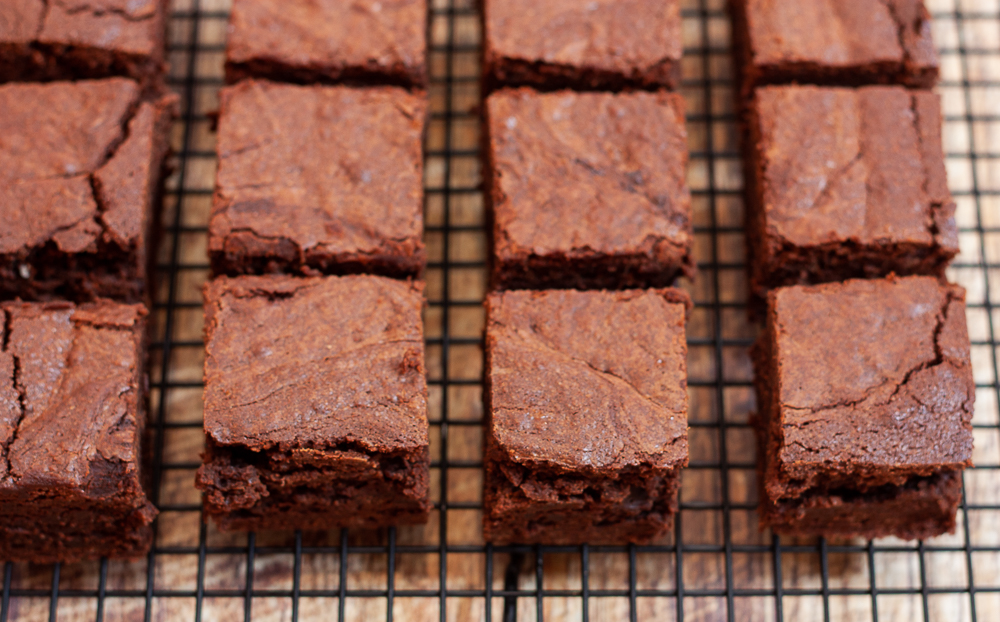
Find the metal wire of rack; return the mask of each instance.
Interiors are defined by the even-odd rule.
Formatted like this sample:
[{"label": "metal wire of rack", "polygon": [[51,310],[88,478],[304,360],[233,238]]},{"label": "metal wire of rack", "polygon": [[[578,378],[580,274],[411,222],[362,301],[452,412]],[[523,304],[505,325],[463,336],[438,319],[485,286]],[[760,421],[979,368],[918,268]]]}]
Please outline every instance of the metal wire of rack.
[{"label": "metal wire of rack", "polygon": [[479,10],[476,0],[432,0],[429,20],[432,109],[426,147],[426,240],[429,251],[426,322],[435,510],[430,525],[377,532],[222,534],[203,522],[193,478],[201,448],[201,285],[208,276],[205,231],[215,169],[211,114],[220,85],[228,0],[174,0],[170,33],[171,84],[183,98],[183,116],[175,130],[178,169],[168,183],[154,318],[157,326],[151,359],[154,497],[160,508],[154,549],[146,559],[49,566],[4,563],[0,620],[52,620],[453,620],[1000,620],[1000,378],[997,358],[1000,329],[1000,152],[1000,4],[995,0],[929,0],[942,59],[946,149],[950,179],[957,202],[962,253],[949,275],[969,289],[969,317],[977,391],[975,468],[967,472],[957,534],[925,542],[792,540],[756,531],[754,442],[746,420],[754,405],[746,350],[757,331],[746,321],[740,163],[732,106],[732,77],[725,0],[683,0],[685,48],[683,94],[686,98],[699,277],[687,286],[697,304],[688,331],[691,410],[691,466],[685,473],[675,533],[649,546],[492,546],[481,541],[481,337],[486,255],[479,147]]}]

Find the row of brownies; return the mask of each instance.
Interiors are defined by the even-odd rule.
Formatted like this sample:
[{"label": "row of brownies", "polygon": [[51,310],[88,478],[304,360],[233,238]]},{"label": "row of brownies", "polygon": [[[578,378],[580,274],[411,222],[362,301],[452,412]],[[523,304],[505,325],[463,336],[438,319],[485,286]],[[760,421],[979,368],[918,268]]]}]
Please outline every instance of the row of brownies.
[{"label": "row of brownies", "polygon": [[929,16],[921,0],[816,0],[731,0],[743,136],[752,310],[763,315],[765,329],[752,350],[759,409],[754,421],[759,441],[760,511],[762,524],[781,534],[809,536],[925,538],[954,530],[962,491],[962,470],[971,464],[974,391],[963,289],[945,281],[945,269],[959,250],[954,204],[947,188],[942,142],[940,98],[930,90],[939,75]]},{"label": "row of brownies", "polygon": [[423,140],[427,111],[426,0],[383,2],[341,2],[234,0],[229,22],[225,71],[229,85],[220,91],[217,144],[218,166],[208,232],[208,249],[213,278],[204,289],[205,316],[204,423],[206,446],[195,483],[203,493],[205,512],[222,530],[368,528],[428,520],[430,465],[423,331]]},{"label": "row of brownies", "polygon": [[0,510],[0,560],[43,562],[101,557],[136,557],[149,550],[156,511],[147,495],[148,474],[142,453],[147,413],[147,329],[161,197],[171,121],[177,113],[177,99],[166,94],[164,53],[167,1],[137,0],[114,12],[90,5],[24,0],[5,0],[0,7],[0,208]]},{"label": "row of brownies", "polygon": [[[206,287],[205,462],[197,475],[207,511],[225,529],[366,526],[426,521],[430,507],[427,396],[423,350],[422,138],[426,114],[426,2],[416,0],[351,10],[299,1],[235,0],[226,54],[228,86],[220,98],[217,184],[209,229],[209,251],[216,278]],[[926,90],[937,74],[926,11],[918,1],[795,3],[733,0],[746,160],[752,306],[765,314],[766,328],[755,349],[763,523],[781,533],[922,538],[954,529],[963,469],[971,463],[973,388],[962,289],[944,282],[944,268],[958,251],[954,206],[946,187],[938,98]],[[485,535],[493,542],[644,542],[666,531],[676,510],[680,470],[687,463],[686,295],[668,285],[694,271],[683,104],[676,94],[682,26],[677,3],[484,1],[488,195],[493,223],[492,286],[487,302],[487,401]],[[0,559],[39,561],[138,556],[149,548],[155,510],[146,496],[142,450],[146,414],[146,322],[162,174],[175,102],[163,88],[164,1],[145,0],[123,12],[40,10],[33,1],[4,3],[0,81],[0,128],[0,293],[4,297],[0,381]]]},{"label": "row of brownies", "polygon": [[678,2],[484,0],[484,130],[486,149],[486,191],[492,220],[491,289],[486,301],[486,332],[484,537],[494,543],[599,544],[644,543],[664,535],[674,523],[682,468],[688,464],[686,320],[692,305],[687,293],[672,287],[678,276],[694,277],[692,217],[686,174],[688,153],[683,99],[674,92],[680,77],[682,25]]}]

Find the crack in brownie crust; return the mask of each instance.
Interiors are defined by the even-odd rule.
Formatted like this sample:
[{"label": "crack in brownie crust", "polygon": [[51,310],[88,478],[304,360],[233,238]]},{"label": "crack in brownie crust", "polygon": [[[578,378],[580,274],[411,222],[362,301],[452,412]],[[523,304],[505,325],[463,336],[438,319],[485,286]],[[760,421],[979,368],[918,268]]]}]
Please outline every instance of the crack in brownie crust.
[{"label": "crack in brownie crust", "polygon": [[267,276],[257,277],[217,278],[206,287],[205,429],[207,436],[205,463],[198,472],[197,486],[204,491],[206,512],[224,529],[368,527],[425,521],[430,507],[428,497],[429,461],[421,315],[423,299],[420,285],[372,276],[314,277]]},{"label": "crack in brownie crust", "polygon": [[0,107],[6,112],[0,120],[0,214],[7,225],[0,234],[0,294],[27,299],[68,298],[77,300],[105,297],[132,302],[145,300],[148,256],[163,163],[168,147],[167,138],[177,99],[172,96],[152,101],[142,101],[139,84],[124,78],[68,83],[0,85]]},{"label": "crack in brownie crust", "polygon": [[73,307],[70,303],[4,303],[3,349],[0,354],[0,557],[7,560],[68,561],[101,557],[137,557],[147,551],[151,543],[150,525],[157,512],[145,496],[140,455],[145,424],[145,309],[139,305],[122,305],[105,301]]},{"label": "crack in brownie crust", "polygon": [[680,468],[687,464],[687,417],[685,319],[689,299],[678,290],[610,292],[514,291],[490,295],[487,301],[487,406],[489,421],[486,444],[486,538],[493,542],[599,543],[650,541],[669,527],[675,510]]}]

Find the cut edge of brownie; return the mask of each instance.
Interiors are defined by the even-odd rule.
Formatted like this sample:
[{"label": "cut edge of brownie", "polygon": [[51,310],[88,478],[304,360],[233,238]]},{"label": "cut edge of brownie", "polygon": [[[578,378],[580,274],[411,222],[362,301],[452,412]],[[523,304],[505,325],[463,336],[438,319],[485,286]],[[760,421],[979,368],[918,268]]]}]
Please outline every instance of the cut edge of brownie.
[{"label": "cut edge of brownie", "polygon": [[[152,457],[148,450],[152,439],[148,427],[149,400],[147,365],[149,333],[148,310],[141,304],[125,304],[102,300],[78,305],[65,302],[7,302],[0,305],[2,352],[6,353],[9,346],[13,307],[69,308],[74,310],[73,323],[109,330],[132,331],[136,345],[136,365],[133,383],[137,390],[133,447],[136,456],[134,476],[128,476],[128,468],[109,463],[106,472],[107,477],[127,477],[124,490],[117,485],[118,495],[136,495],[131,507],[122,515],[122,507],[114,498],[89,489],[76,492],[79,499],[86,507],[68,511],[50,491],[42,490],[32,500],[33,509],[58,514],[57,526],[49,531],[14,525],[7,519],[0,531],[0,559],[38,563],[74,562],[104,557],[116,559],[136,559],[147,553],[152,545],[153,535],[152,524],[158,512],[151,500],[152,480]],[[130,327],[112,314],[111,318],[99,318],[101,306],[136,307],[135,327]],[[96,513],[103,516],[118,515],[104,534],[97,533],[94,524],[72,525],[71,518],[77,515],[84,519]],[[25,388],[18,387],[18,399],[21,409],[20,418],[14,423],[11,441],[1,448],[6,465],[5,472],[10,473],[10,458],[7,453],[17,437],[17,430],[24,419]],[[16,357],[12,357],[15,387],[20,368]],[[8,530],[18,531],[19,535],[11,545],[8,541]],[[39,526],[37,519],[32,519],[31,526]]]},{"label": "cut edge of brownie", "polygon": [[[288,237],[263,237],[251,231],[235,230],[223,239],[222,249],[209,249],[210,262],[214,276],[230,276],[280,274],[299,274],[303,276],[340,276],[370,274],[400,279],[421,278],[426,267],[426,249],[421,239],[393,240],[383,244],[379,250],[370,252],[358,251],[343,253],[327,253],[315,249],[303,250],[296,241]],[[254,246],[261,246],[261,250],[252,250]]]},{"label": "cut edge of brownie", "polygon": [[[483,530],[485,541],[498,544],[519,544],[540,543],[557,545],[647,543],[667,532],[672,526],[678,507],[681,472],[687,461],[680,461],[668,467],[660,467],[647,463],[634,464],[610,473],[573,471],[545,462],[515,462],[498,446],[492,434],[487,431],[485,441]],[[531,499],[523,486],[526,481],[537,495],[546,489],[558,496],[558,505],[539,503]],[[487,375],[484,398],[486,412],[491,414],[489,380]],[[602,495],[617,500],[601,501]],[[641,504],[649,507],[636,513]]]},{"label": "cut edge of brownie", "polygon": [[[665,468],[648,463],[631,465],[608,474],[567,470],[544,462],[514,462],[497,444],[492,434],[488,433],[485,444],[485,479],[483,525],[485,540],[499,544],[521,543],[570,544],[596,544],[647,543],[671,529],[678,505],[682,463]],[[532,500],[526,492],[528,487],[537,495],[547,491],[556,495],[559,505]]]},{"label": "cut edge of brownie", "polygon": [[[696,272],[691,251],[678,245],[670,245],[677,249],[676,258],[678,267],[673,270],[664,270],[660,261],[642,253],[628,254],[622,253],[608,254],[592,251],[540,255],[533,253],[500,258],[493,241],[491,280],[491,289],[598,289],[619,290],[650,287],[671,287],[681,275],[693,280]],[[494,227],[494,238],[500,233]]]},{"label": "cut edge of brownie", "polygon": [[[770,317],[774,305],[768,303],[768,323],[750,350],[754,372],[753,382],[757,398],[758,410],[750,415],[750,423],[756,436],[758,493],[760,497],[760,525],[782,535],[873,538],[895,536],[904,539],[923,539],[955,531],[956,511],[962,495],[962,468],[927,468],[906,479],[902,484],[885,483],[869,476],[874,485],[861,489],[849,487],[851,479],[843,474],[824,483],[822,476],[815,485],[803,489],[786,491],[786,496],[779,499],[771,480],[782,481],[783,476],[778,458],[782,435],[777,409],[781,407],[777,402],[771,381],[777,374],[778,363],[773,355],[774,323]],[[957,294],[957,288],[950,286],[946,302],[949,306]],[[944,364],[940,347],[935,343],[936,353],[940,359],[928,365]],[[940,320],[934,335],[936,339],[945,320]]]},{"label": "cut edge of brownie", "polygon": [[423,67],[412,67],[398,62],[388,67],[376,65],[366,66],[357,66],[334,63],[303,66],[292,65],[279,59],[263,57],[256,57],[248,60],[235,61],[227,59],[225,63],[225,77],[227,84],[231,85],[247,79],[260,79],[283,83],[306,85],[341,85],[359,87],[388,86],[396,86],[419,92],[426,90],[428,83],[427,70]]},{"label": "cut edge of brownie", "polygon": [[[287,447],[277,446],[256,450],[241,446],[223,445],[206,436],[206,449],[203,462],[197,473],[197,486],[203,493],[206,520],[211,516],[221,530],[289,529],[372,528],[389,525],[425,523],[429,515],[429,449],[427,445],[390,451],[376,451],[361,442],[343,441],[327,445]],[[338,464],[345,473],[337,474]]]},{"label": "cut edge of brownie", "polygon": [[485,47],[484,52],[485,70],[483,74],[482,87],[485,94],[504,88],[529,87],[542,92],[562,90],[616,92],[632,90],[656,91],[661,89],[676,90],[680,84],[681,68],[680,60],[668,59],[644,69],[634,69],[628,73],[590,66],[576,66],[538,60],[533,61],[500,55]]},{"label": "cut edge of brownie", "polygon": [[[802,84],[854,87],[869,85],[899,85],[921,89],[929,89],[934,87],[939,77],[939,68],[935,66],[921,66],[913,61],[911,51],[903,44],[904,58],[902,62],[879,62],[833,67],[813,62],[794,62],[778,65],[754,65],[746,9],[747,0],[728,0],[729,10],[732,20],[732,46],[735,58],[737,110],[746,104],[754,88],[767,85]],[[922,6],[924,19],[929,19],[926,9]],[[897,19],[893,12],[893,20]]]},{"label": "cut edge of brownie", "polygon": [[[151,97],[146,94],[140,95],[123,118],[120,138],[113,143],[102,161],[89,176],[92,197],[97,206],[96,221],[101,231],[95,249],[82,252],[63,251],[52,238],[42,244],[13,253],[0,253],[0,298],[44,301],[60,299],[82,302],[103,298],[124,302],[150,303],[158,237],[161,227],[158,216],[166,178],[170,170],[170,128],[178,113],[179,98],[175,95],[158,93]],[[127,174],[133,162],[115,158],[130,145],[134,122],[143,109],[152,109],[152,145],[149,164],[152,177],[149,181],[149,194],[140,208],[146,224],[138,240],[118,241],[101,215],[107,212],[110,197],[118,188],[116,183],[106,184],[101,181],[106,174],[111,182],[116,174]]]},{"label": "cut edge of brownie", "polygon": [[166,67],[162,58],[152,58],[141,55],[86,46],[45,44],[35,42],[30,44],[0,44],[0,83],[27,82],[44,82],[87,79],[102,79],[112,77],[126,77],[135,80],[151,91],[165,91],[162,82]]},{"label": "cut edge of brownie", "polygon": [[760,509],[762,522],[777,534],[795,536],[815,536],[870,539],[893,536],[906,540],[925,539],[947,533],[954,533],[956,526],[956,512],[962,496],[962,478],[960,472],[949,471],[925,478],[916,478],[901,486],[885,486],[863,493],[842,489],[811,492],[796,499],[776,501],[762,494]]},{"label": "cut edge of brownie", "polygon": [[763,160],[760,124],[755,97],[751,97],[739,115],[741,130],[745,192],[749,293],[748,311],[754,318],[764,311],[768,291],[778,287],[835,282],[856,278],[881,278],[894,274],[898,276],[926,275],[939,277],[943,282],[946,268],[959,251],[954,225],[956,205],[953,200],[931,203],[931,222],[927,225],[933,241],[928,245],[905,243],[877,242],[866,244],[851,240],[801,246],[788,241],[766,224],[763,182],[766,170]]}]

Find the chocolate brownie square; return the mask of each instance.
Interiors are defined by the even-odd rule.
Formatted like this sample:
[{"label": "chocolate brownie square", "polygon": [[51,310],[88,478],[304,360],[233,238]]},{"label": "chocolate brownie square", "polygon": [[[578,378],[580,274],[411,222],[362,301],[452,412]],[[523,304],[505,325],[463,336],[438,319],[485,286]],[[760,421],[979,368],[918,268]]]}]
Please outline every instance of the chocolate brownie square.
[{"label": "chocolate brownie square", "polygon": [[499,288],[622,288],[672,285],[678,275],[694,276],[690,195],[686,182],[687,149],[683,100],[676,94],[637,92],[619,94],[559,92],[541,94],[528,89],[496,91],[486,101],[486,132],[488,136],[488,193],[493,221],[493,282]]},{"label": "chocolate brownie square", "polygon": [[483,0],[484,30],[485,81],[488,89],[503,86],[529,86],[543,90],[570,88],[578,90],[604,90],[676,88],[680,82],[682,47],[682,24],[678,0],[545,0]]},{"label": "chocolate brownie square", "polygon": [[892,535],[907,539],[925,538],[954,530],[956,508],[961,496],[961,471],[971,464],[973,439],[971,423],[975,394],[962,288],[928,277],[891,278],[782,288],[769,293],[766,329],[753,348],[759,414],[755,419],[761,450],[761,522],[781,534],[875,538]]},{"label": "chocolate brownie square", "polygon": [[427,81],[426,54],[427,0],[358,0],[347,2],[340,0],[233,0],[226,53],[226,78],[231,83],[250,77],[298,83],[333,82],[363,84],[389,84],[408,87],[424,87]]},{"label": "chocolate brownie square", "polygon": [[90,79],[118,76],[126,76],[146,84],[157,83],[165,69],[164,50],[168,0],[4,0],[0,5],[0,82],[16,81]]},{"label": "chocolate brownie square", "polygon": [[676,510],[681,468],[688,462],[685,321],[691,302],[680,289],[581,292],[568,290],[498,292],[487,297],[486,370],[487,434],[485,445],[484,537],[490,542],[559,544],[647,542],[669,530]]},{"label": "chocolate brownie square", "polygon": [[940,98],[934,93],[878,86],[855,89],[807,86],[763,87],[756,91],[746,139],[748,238],[752,292],[760,299],[772,287],[885,276],[922,274],[940,276],[959,249],[954,205],[948,189],[941,138]]},{"label": "chocolate brownie square", "polygon": [[316,277],[304,278],[274,275],[215,278],[205,289],[207,359],[205,363],[204,423],[208,447],[196,481],[204,494],[205,512],[224,530],[360,527],[422,522],[428,518],[429,457],[424,348],[421,319],[423,300],[421,285],[374,276]]},{"label": "chocolate brownie square", "polygon": [[27,299],[67,298],[77,300],[107,297],[132,303],[148,299],[147,271],[152,252],[152,237],[158,209],[164,159],[168,149],[169,128],[177,102],[172,96],[153,101],[142,100],[139,83],[123,78],[105,80],[38,84],[11,84],[0,86],[0,219],[5,224],[0,233],[0,296]]},{"label": "chocolate brownie square", "polygon": [[868,84],[900,84],[915,87],[929,88],[937,81],[939,62],[932,39],[930,16],[922,0],[761,0],[729,0],[733,16],[733,33],[738,69],[743,75],[744,93],[758,85],[787,83],[830,84],[853,86]]},{"label": "chocolate brownie square", "polygon": [[4,322],[0,330],[3,345],[0,351],[0,560],[46,562],[101,558],[136,558],[147,552],[151,544],[151,523],[157,513],[144,492],[145,471],[141,457],[146,417],[145,333],[146,311],[142,306],[103,301],[75,306],[69,303],[4,303],[0,309]]},{"label": "chocolate brownie square", "polygon": [[222,90],[217,149],[219,164],[209,230],[209,253],[215,273],[234,275],[270,272],[313,274],[375,273],[395,277],[418,276],[424,268],[422,140],[427,100],[395,87],[366,88],[284,85],[261,81],[246,81]]}]

